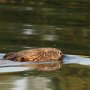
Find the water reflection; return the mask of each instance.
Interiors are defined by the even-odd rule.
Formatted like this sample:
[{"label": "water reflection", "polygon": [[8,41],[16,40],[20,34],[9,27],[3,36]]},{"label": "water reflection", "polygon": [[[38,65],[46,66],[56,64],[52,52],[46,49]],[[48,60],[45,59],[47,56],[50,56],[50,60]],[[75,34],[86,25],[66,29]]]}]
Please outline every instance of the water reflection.
[{"label": "water reflection", "polygon": [[42,40],[53,41],[58,40],[58,36],[56,35],[42,35],[41,38]]},{"label": "water reflection", "polygon": [[51,90],[53,89],[49,88],[49,84],[51,83],[51,80],[45,77],[35,77],[31,76],[33,77],[29,77],[28,84],[30,89],[31,88],[33,90]]},{"label": "water reflection", "polygon": [[16,75],[16,76],[12,74],[13,75],[7,75],[7,76],[5,75],[0,78],[0,89],[3,90],[59,90],[63,89],[67,90],[65,89],[70,90],[82,90],[84,89],[89,90],[90,88],[89,86],[90,82],[89,83],[90,79],[87,77],[77,77],[73,75],[71,76],[63,77],[62,75],[56,76],[54,76],[56,75],[52,73],[52,74],[51,78],[50,76],[48,77],[44,77],[45,75],[41,77],[39,76],[22,76]]},{"label": "water reflection", "polygon": [[[1,4],[0,7],[0,19],[1,19],[0,23],[1,29],[0,29],[2,34],[4,35],[3,37],[4,39],[4,36],[10,34],[11,37],[8,38],[10,39],[14,34],[12,36],[12,32],[16,32],[15,36],[21,35],[22,28],[25,24],[30,26],[31,25],[36,25],[33,28],[33,30],[37,31],[37,30],[39,31],[39,35],[44,34],[45,34],[49,33],[50,35],[54,34],[55,35],[63,35],[60,37],[68,38],[68,40],[69,42],[69,39],[75,43],[82,45],[83,44],[87,45],[89,43],[90,30],[89,19],[89,12],[88,12],[90,7],[89,6],[88,0],[84,1],[69,1],[61,1],[63,2],[55,1],[36,1],[30,0],[32,1],[18,0],[1,0],[0,2],[3,3],[8,3],[6,4]],[[62,32],[58,31],[56,31],[56,28],[62,28],[63,31]],[[87,43],[83,43],[83,39],[85,39],[86,42],[89,42]],[[74,42],[76,41],[80,41],[80,39],[82,44],[78,43],[80,42]],[[64,43],[67,39],[63,40],[63,38],[61,38],[63,41]],[[27,29],[27,26],[26,28],[23,29]],[[28,6],[30,5],[31,7]],[[27,11],[28,8],[28,13]],[[24,37],[23,35],[22,37]],[[16,4],[18,5],[15,5]]]},{"label": "water reflection", "polygon": [[33,30],[31,29],[24,29],[23,34],[28,35],[33,35]]},{"label": "water reflection", "polygon": [[13,81],[19,79],[19,77],[12,77],[14,76],[11,77],[6,75],[1,77],[0,78],[0,89],[3,90],[12,90],[14,86],[13,82],[15,82]]},{"label": "water reflection", "polygon": [[90,36],[89,34],[90,30],[89,30],[90,28],[84,27],[65,26],[59,26],[43,25],[39,25],[23,24],[19,23],[18,25],[14,23],[13,24],[9,23],[7,25],[7,23],[5,24],[4,22],[5,26],[5,27],[0,26],[0,38],[1,36],[0,44],[1,42],[0,46],[0,50],[3,52],[16,51],[19,49],[20,51],[20,49],[24,49],[24,47],[32,47],[30,48],[37,47],[56,47],[62,49],[62,50],[64,53],[73,54],[89,55],[89,48],[90,48],[89,46],[90,42],[89,37],[90,39],[89,35]]},{"label": "water reflection", "polygon": [[13,86],[15,86],[10,90],[27,90],[28,86],[28,78],[27,77],[23,77],[23,78],[16,80],[13,82]]},{"label": "water reflection", "polygon": [[0,78],[0,88],[3,90],[52,90],[52,89],[48,87],[51,82],[51,80],[49,78],[43,77],[30,76],[28,77],[14,76],[2,76],[4,77]]}]

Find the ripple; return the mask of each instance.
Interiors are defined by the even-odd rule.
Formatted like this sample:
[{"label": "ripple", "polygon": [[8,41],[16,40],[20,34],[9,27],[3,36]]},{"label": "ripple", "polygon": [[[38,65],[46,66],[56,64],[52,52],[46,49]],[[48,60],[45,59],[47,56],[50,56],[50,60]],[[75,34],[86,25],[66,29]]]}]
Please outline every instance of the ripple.
[{"label": "ripple", "polygon": [[64,57],[64,64],[75,64],[73,63],[77,64],[86,65],[90,65],[90,58],[82,56],[76,55],[71,55],[65,54]]},{"label": "ripple", "polygon": [[[63,61],[65,65],[66,64],[75,64],[73,63],[77,64],[88,65],[90,65],[90,58],[87,56],[73,55],[65,54],[64,57]],[[1,65],[0,66],[7,66],[11,65],[9,66],[18,65],[22,65],[27,64],[29,63],[27,62],[16,62],[7,60],[3,60],[3,56],[6,54],[2,53],[0,55],[0,63]],[[30,62],[29,64],[41,64],[41,62]],[[42,62],[42,64],[48,64],[53,63],[55,62]]]},{"label": "ripple", "polygon": [[[0,67],[0,73],[14,72],[19,72],[27,70],[33,70],[34,68],[30,67],[26,67],[23,65],[37,64],[51,64],[56,62],[18,62],[6,60],[3,60],[3,56],[6,54],[2,53],[0,55],[0,65],[1,69]],[[65,54],[64,57],[63,61],[65,65],[66,64],[74,64],[87,65],[89,66],[90,64],[90,58],[86,56],[75,55],[71,55]]]}]

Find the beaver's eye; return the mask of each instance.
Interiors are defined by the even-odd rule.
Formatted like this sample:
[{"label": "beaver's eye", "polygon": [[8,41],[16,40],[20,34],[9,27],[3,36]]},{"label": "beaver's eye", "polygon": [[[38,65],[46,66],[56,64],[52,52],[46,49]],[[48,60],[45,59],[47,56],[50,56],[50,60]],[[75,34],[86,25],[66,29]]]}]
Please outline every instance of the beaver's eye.
[{"label": "beaver's eye", "polygon": [[61,55],[62,55],[61,51],[60,54]]}]

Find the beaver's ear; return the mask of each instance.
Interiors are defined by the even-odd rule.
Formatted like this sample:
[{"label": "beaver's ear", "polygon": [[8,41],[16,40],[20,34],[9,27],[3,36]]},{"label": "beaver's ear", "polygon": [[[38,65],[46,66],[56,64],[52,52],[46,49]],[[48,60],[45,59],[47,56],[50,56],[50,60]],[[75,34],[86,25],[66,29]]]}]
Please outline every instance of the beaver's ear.
[{"label": "beaver's ear", "polygon": [[20,61],[22,62],[25,62],[27,60],[23,57],[22,56]]}]

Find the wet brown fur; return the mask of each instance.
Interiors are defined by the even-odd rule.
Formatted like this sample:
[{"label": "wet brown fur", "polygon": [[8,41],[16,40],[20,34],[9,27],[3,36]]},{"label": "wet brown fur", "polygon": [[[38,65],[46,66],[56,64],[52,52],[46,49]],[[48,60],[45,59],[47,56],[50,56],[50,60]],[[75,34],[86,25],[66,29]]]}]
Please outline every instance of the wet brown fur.
[{"label": "wet brown fur", "polygon": [[56,63],[56,62],[53,64],[40,64],[32,65],[32,66],[37,68],[39,70],[47,71],[56,70],[60,68],[61,66],[62,61],[63,63],[63,54],[59,49],[53,48],[36,48],[34,49],[24,50],[17,52],[13,52],[7,53],[4,57],[4,59],[15,61],[25,62],[28,61],[38,62],[39,60],[39,62],[48,61],[60,61]]}]

